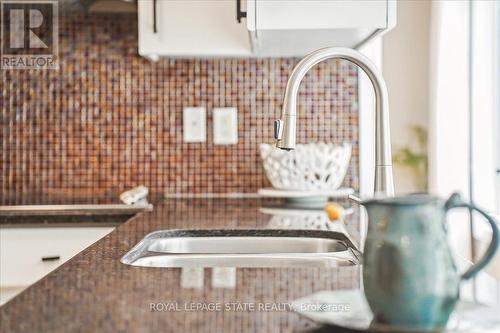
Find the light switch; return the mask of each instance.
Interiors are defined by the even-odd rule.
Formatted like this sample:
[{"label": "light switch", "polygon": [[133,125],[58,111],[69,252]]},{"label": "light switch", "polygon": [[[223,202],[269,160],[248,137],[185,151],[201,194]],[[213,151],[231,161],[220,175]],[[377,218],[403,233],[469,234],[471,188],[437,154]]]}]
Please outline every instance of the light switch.
[{"label": "light switch", "polygon": [[188,288],[203,289],[204,281],[204,267],[183,267],[181,271],[181,288]]},{"label": "light switch", "polygon": [[203,107],[186,107],[183,111],[183,138],[184,142],[190,143],[197,142],[206,142],[206,109]]},{"label": "light switch", "polygon": [[213,138],[214,144],[224,145],[227,144],[236,144],[238,140],[237,121],[237,108],[229,107],[231,108],[215,108],[213,111]]}]

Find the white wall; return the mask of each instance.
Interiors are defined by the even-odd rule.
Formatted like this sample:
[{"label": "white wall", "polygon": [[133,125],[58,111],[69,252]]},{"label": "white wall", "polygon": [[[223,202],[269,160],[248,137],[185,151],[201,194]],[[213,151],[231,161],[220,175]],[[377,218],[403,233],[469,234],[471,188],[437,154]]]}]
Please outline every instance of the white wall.
[{"label": "white wall", "polygon": [[[428,99],[429,65],[430,1],[397,1],[397,26],[383,37],[383,73],[388,87],[391,122],[391,133],[393,152],[405,145],[415,146],[415,139],[411,132],[410,128],[415,125],[427,128],[428,124],[429,97]],[[396,193],[402,193],[415,192],[417,189],[413,175],[408,169],[395,165],[394,170]]]}]

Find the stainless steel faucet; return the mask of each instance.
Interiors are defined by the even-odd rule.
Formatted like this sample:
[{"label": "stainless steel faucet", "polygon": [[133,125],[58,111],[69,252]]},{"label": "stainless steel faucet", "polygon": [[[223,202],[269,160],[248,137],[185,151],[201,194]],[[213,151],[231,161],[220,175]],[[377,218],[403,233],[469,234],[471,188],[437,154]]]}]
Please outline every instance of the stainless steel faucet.
[{"label": "stainless steel faucet", "polygon": [[287,83],[284,99],[281,119],[275,121],[274,128],[277,147],[286,150],[291,150],[295,149],[297,96],[300,84],[306,73],[315,65],[324,60],[333,58],[344,59],[349,61],[355,64],[363,70],[368,76],[374,87],[376,101],[375,120],[375,176],[374,193],[376,197],[390,196],[394,195],[390,137],[388,98],[387,90],[385,82],[381,74],[374,64],[365,56],[353,49],[333,47],[328,47],[313,52],[302,59],[294,69]]}]

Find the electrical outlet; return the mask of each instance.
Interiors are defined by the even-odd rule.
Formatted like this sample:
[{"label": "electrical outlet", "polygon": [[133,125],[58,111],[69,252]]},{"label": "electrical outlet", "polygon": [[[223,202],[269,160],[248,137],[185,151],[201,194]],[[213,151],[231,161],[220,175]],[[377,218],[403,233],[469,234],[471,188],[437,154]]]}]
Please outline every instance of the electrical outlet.
[{"label": "electrical outlet", "polygon": [[187,143],[202,142],[206,142],[206,109],[203,107],[186,107],[183,111],[183,140]]},{"label": "electrical outlet", "polygon": [[223,145],[232,144],[236,144],[238,141],[237,116],[237,108],[230,107],[228,108],[215,108],[213,111],[213,138],[214,144]]},{"label": "electrical outlet", "polygon": [[214,267],[212,270],[212,288],[236,288],[236,267]]}]

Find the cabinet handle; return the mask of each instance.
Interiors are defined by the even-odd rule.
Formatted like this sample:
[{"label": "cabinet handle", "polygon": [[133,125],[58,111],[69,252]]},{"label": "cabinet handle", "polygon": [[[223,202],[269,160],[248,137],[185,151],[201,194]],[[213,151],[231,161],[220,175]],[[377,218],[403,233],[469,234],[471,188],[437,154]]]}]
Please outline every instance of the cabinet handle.
[{"label": "cabinet handle", "polygon": [[157,33],[157,0],[153,0],[153,32],[156,33]]},{"label": "cabinet handle", "polygon": [[241,10],[241,1],[243,0],[236,0],[236,15],[238,23],[241,23],[241,19],[247,17],[247,13]]},{"label": "cabinet handle", "polygon": [[42,261],[53,261],[60,260],[60,256],[58,255],[54,256],[46,256],[41,258]]}]

